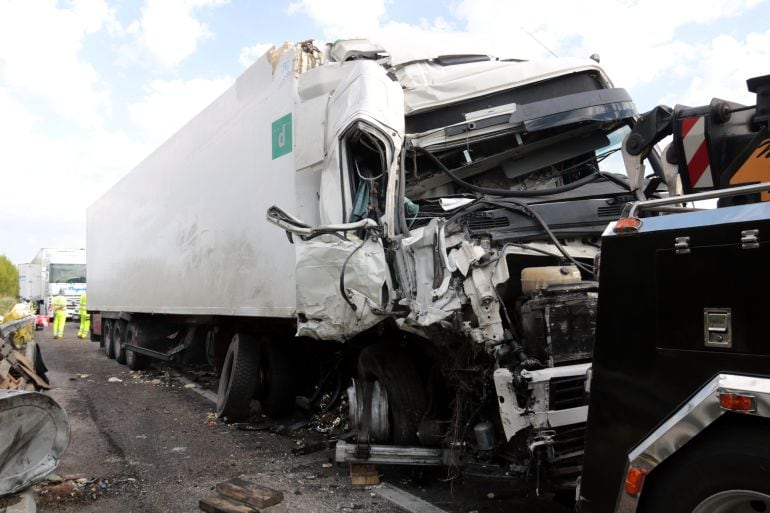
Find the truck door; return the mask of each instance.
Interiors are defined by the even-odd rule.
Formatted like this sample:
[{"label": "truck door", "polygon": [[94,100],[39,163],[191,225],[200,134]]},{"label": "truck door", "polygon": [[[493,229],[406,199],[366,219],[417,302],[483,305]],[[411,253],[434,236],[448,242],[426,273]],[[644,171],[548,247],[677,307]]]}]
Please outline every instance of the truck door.
[{"label": "truck door", "polygon": [[[390,172],[396,173],[396,158],[401,148],[404,126],[403,93],[400,86],[387,75],[385,69],[373,61],[361,60],[342,64],[349,70],[332,94],[328,102],[325,132],[325,155],[320,188],[320,218],[322,224],[337,224],[388,213],[394,206],[385,204],[389,201],[386,193]],[[367,212],[363,210],[368,198],[371,211]],[[366,199],[367,188],[370,194]]]},{"label": "truck door", "polygon": [[[325,123],[324,156],[319,195],[320,220],[323,225],[314,232],[327,234],[295,237],[298,334],[322,339],[345,340],[383,320],[393,296],[389,270],[383,246],[383,239],[393,225],[395,188],[398,171],[397,160],[402,144],[404,117],[402,89],[387,74],[385,69],[372,60],[360,60],[343,63],[341,69],[349,69],[329,98]],[[351,229],[350,225],[355,223],[368,225],[367,229]]]}]

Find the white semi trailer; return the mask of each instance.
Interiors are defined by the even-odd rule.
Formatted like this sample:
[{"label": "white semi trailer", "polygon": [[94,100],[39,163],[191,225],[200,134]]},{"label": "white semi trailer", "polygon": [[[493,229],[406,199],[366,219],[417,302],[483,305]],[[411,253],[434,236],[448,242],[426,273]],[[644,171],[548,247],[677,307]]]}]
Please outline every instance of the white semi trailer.
[{"label": "white semi trailer", "polygon": [[87,209],[89,308],[107,354],[136,369],[152,358],[184,360],[203,353],[221,371],[218,413],[232,420],[249,417],[252,398],[272,417],[291,413],[297,394],[322,407],[346,400],[353,436],[337,445],[337,461],[460,465],[465,472],[521,477],[570,487],[580,470],[587,406],[584,385],[593,347],[597,290],[592,270],[601,232],[627,201],[658,189],[655,182],[628,181],[616,152],[635,115],[634,105],[593,60],[517,61],[478,55],[454,55],[394,64],[383,49],[360,39],[325,45],[307,42],[274,48],[244,72],[230,88]]},{"label": "white semi trailer", "polygon": [[21,297],[36,304],[38,313],[53,318],[53,308],[52,299],[61,292],[67,300],[67,318],[72,319],[79,316],[79,306],[80,296],[86,292],[86,249],[64,248],[41,248],[29,264],[19,264],[19,288]]}]

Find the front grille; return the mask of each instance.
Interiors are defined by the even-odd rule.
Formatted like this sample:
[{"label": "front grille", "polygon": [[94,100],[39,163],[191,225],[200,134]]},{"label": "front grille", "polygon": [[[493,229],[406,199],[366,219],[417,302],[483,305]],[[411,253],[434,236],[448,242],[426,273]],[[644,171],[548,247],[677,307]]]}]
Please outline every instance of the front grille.
[{"label": "front grille", "polygon": [[588,402],[587,394],[585,392],[585,375],[580,376],[562,377],[552,378],[549,383],[549,409],[552,411],[578,407],[583,406],[587,406]]},{"label": "front grille", "polygon": [[582,469],[586,428],[585,424],[574,425],[556,428],[553,437],[553,455],[549,461],[550,473],[553,478],[570,482],[573,480],[581,473]]}]

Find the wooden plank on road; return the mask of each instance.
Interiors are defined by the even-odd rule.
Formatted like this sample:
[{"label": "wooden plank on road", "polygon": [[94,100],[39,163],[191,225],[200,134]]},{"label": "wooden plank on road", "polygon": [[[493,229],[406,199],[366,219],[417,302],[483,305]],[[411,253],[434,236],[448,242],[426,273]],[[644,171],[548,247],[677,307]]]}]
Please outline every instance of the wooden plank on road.
[{"label": "wooden plank on road", "polygon": [[284,497],[282,492],[266,487],[239,478],[235,478],[228,481],[217,483],[216,488],[217,492],[224,496],[261,509],[277,504],[283,501]]}]

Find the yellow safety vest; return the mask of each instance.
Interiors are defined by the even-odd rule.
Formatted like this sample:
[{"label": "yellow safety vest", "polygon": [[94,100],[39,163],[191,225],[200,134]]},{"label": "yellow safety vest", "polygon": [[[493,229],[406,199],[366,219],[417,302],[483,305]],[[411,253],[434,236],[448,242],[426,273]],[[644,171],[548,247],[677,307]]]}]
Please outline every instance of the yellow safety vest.
[{"label": "yellow safety vest", "polygon": [[80,315],[85,315],[87,312],[87,301],[86,294],[82,294],[80,297],[79,307],[79,311]]},{"label": "yellow safety vest", "polygon": [[59,295],[55,297],[54,297],[53,301],[54,311],[59,311],[59,310],[67,312],[66,311],[66,299],[63,295]]}]

